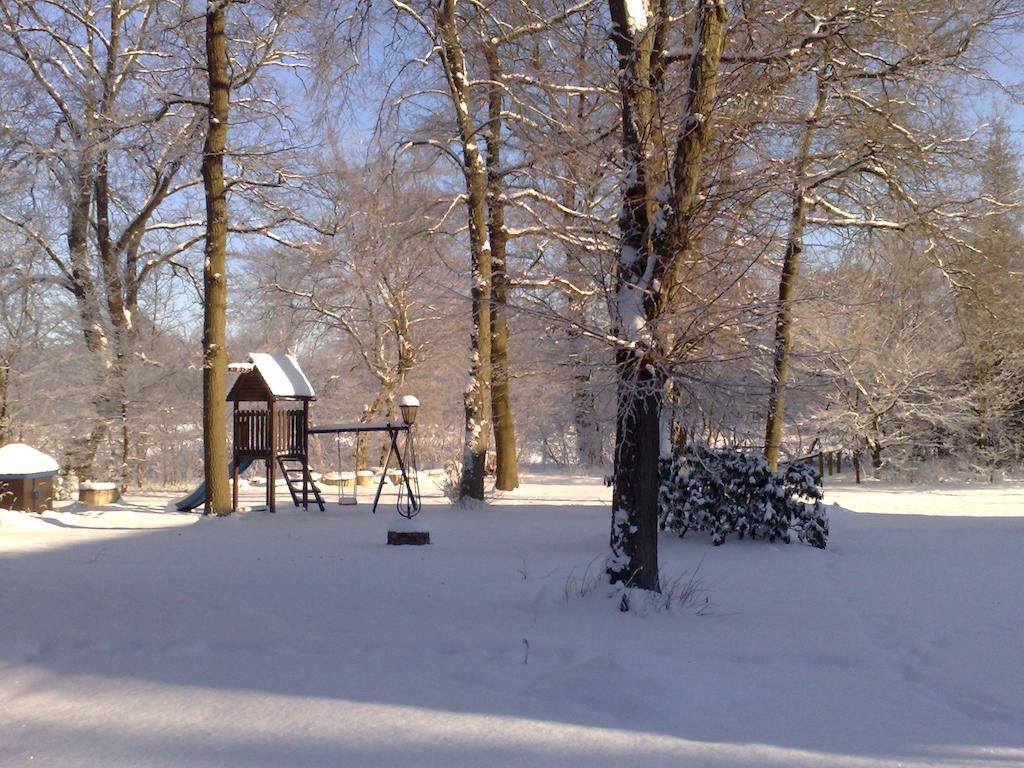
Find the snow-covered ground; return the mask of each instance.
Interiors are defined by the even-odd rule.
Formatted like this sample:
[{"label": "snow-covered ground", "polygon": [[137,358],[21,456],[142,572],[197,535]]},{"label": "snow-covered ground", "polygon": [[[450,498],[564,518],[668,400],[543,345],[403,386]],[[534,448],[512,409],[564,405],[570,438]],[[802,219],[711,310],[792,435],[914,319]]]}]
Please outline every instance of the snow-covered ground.
[{"label": "snow-covered ground", "polygon": [[436,494],[424,512],[434,543],[426,548],[385,546],[391,508],[371,518],[365,505],[316,511],[251,512],[220,520],[163,511],[171,494],[136,497],[106,511],[68,510],[37,516],[0,511],[0,766],[488,767],[753,766],[1024,766],[1024,484],[933,489],[830,486],[832,531],[829,549],[733,541],[715,549],[701,536],[662,539],[667,578],[696,570],[709,602],[701,609],[621,614],[603,590],[566,596],[600,567],[608,536],[608,491],[592,478],[531,476],[524,487],[484,510],[452,510]]}]

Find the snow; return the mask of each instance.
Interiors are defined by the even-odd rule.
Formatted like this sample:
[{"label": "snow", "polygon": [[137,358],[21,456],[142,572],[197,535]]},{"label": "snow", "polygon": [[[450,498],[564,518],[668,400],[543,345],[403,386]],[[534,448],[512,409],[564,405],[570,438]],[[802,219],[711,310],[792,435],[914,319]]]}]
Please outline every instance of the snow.
[{"label": "snow", "polygon": [[832,531],[828,549],[735,540],[715,549],[701,536],[661,538],[665,580],[694,573],[709,602],[700,609],[620,613],[599,578],[607,552],[610,493],[597,478],[526,474],[520,490],[501,494],[488,509],[453,509],[435,490],[417,519],[431,531],[430,547],[386,547],[393,490],[373,517],[367,506],[243,513],[222,519],[162,512],[173,493],[129,497],[101,511],[78,504],[38,516],[0,511],[0,766],[309,766],[602,768],[820,766],[999,766],[1024,765],[1024,596],[1020,567],[1024,525],[1024,483],[971,487],[827,486]]},{"label": "snow", "polygon": [[49,475],[56,474],[59,468],[58,464],[53,458],[26,444],[20,443],[11,443],[0,448],[0,478],[9,478],[18,476],[37,475]]},{"label": "snow", "polygon": [[635,35],[646,30],[649,24],[649,20],[650,12],[647,0],[625,0],[624,6],[626,15],[627,32],[632,35]]},{"label": "snow", "polygon": [[115,483],[109,482],[85,482],[79,483],[79,490],[114,490],[118,487]]},{"label": "snow", "polygon": [[644,307],[644,293],[635,287],[627,284],[621,284],[618,289],[618,296],[617,307],[621,321],[622,334],[627,341],[633,343],[648,340],[646,314]]},{"label": "snow", "polygon": [[388,526],[388,531],[399,533],[420,533],[429,531],[429,527],[424,518],[418,515],[409,518],[399,514],[395,514],[392,518]]},{"label": "snow", "polygon": [[292,397],[311,398],[315,397],[315,393],[310,383],[301,369],[295,357],[289,354],[271,353],[250,353],[249,362],[253,363],[274,396],[279,397]]},{"label": "snow", "polygon": [[399,407],[419,407],[420,405],[418,398],[412,395],[403,395],[398,400]]}]

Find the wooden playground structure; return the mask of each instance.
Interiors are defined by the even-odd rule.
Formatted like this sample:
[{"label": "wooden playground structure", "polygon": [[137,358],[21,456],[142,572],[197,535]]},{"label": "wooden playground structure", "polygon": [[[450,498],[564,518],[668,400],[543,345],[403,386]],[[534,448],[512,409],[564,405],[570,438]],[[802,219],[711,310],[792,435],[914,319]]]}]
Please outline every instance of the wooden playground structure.
[{"label": "wooden playground structure", "polygon": [[[420,498],[408,415],[404,422],[338,424],[314,427],[310,425],[310,403],[316,399],[315,392],[293,356],[283,354],[251,353],[246,363],[232,364],[230,369],[239,374],[226,398],[233,404],[232,425],[232,509],[237,511],[240,473],[254,461],[264,462],[266,469],[266,503],[269,511],[276,512],[275,487],[279,469],[294,503],[307,509],[311,501],[324,511],[324,499],[310,471],[310,435],[386,433],[389,439],[387,454],[376,492],[372,510],[376,512],[393,456],[398,468],[400,504],[403,497],[412,515],[420,509]],[[404,451],[398,439],[403,433],[406,437]]]}]

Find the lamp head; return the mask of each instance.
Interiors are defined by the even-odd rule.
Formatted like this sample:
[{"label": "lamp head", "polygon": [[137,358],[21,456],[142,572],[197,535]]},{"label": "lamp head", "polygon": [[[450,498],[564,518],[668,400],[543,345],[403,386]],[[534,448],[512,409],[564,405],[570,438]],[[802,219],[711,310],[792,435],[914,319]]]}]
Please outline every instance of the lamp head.
[{"label": "lamp head", "polygon": [[403,420],[407,425],[412,426],[415,422],[417,413],[420,403],[417,397],[410,395],[405,395],[400,398],[398,403]]}]

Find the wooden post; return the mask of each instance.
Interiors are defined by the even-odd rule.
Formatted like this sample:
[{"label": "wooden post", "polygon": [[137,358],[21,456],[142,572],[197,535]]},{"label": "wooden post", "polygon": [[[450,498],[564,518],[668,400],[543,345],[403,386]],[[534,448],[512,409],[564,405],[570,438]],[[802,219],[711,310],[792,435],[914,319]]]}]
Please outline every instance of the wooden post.
[{"label": "wooden post", "polygon": [[267,506],[271,513],[276,512],[276,496],[275,492],[276,476],[276,450],[275,431],[276,411],[275,402],[271,399],[268,403],[268,423],[267,428],[268,432],[267,463]]},{"label": "wooden post", "polygon": [[310,474],[309,461],[309,448],[308,433],[309,411],[309,401],[304,399],[303,404],[302,421],[300,425],[301,434],[300,439],[302,453],[303,473],[303,492],[302,496],[304,509],[308,509],[308,492],[307,485]]},{"label": "wooden post", "polygon": [[239,434],[239,404],[237,400],[233,402],[232,439],[232,512],[237,512],[238,504],[239,478],[238,456]]}]

